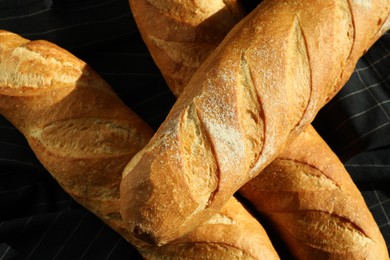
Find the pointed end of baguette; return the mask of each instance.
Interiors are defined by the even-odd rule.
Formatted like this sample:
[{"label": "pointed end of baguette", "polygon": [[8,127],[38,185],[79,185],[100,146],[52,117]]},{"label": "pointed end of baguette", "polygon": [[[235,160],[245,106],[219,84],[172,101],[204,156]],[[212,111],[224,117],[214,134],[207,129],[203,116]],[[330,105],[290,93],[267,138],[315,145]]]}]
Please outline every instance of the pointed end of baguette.
[{"label": "pointed end of baguette", "polygon": [[121,185],[121,214],[125,224],[135,237],[153,245],[163,245],[181,236],[189,231],[194,227],[192,224],[192,212],[196,212],[199,206],[196,200],[191,196],[190,191],[186,183],[184,174],[180,174],[182,167],[180,161],[173,159],[172,150],[163,145],[163,146],[148,147],[136,156],[125,169]]}]

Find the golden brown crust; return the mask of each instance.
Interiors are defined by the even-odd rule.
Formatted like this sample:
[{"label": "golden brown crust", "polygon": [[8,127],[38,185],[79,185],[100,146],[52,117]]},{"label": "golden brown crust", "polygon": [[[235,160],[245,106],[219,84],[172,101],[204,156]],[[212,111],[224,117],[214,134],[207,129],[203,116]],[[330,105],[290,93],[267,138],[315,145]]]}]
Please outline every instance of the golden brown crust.
[{"label": "golden brown crust", "polygon": [[[352,48],[349,54],[349,62],[344,63],[344,68],[341,72],[340,78],[336,85],[328,94],[327,101],[331,99],[350,77],[355,67],[356,62],[375,42],[390,26],[387,24],[390,22],[389,3],[382,1],[372,1],[348,0],[348,7],[351,14],[353,31],[351,35],[354,39]],[[373,10],[377,10],[374,13]]]},{"label": "golden brown crust", "polygon": [[[55,175],[58,166],[55,162],[62,161],[70,157],[75,160],[61,166],[66,172],[83,172],[78,163],[74,164],[78,157],[82,155],[90,157],[90,169],[94,169],[98,175],[98,173],[110,168],[112,172],[117,172],[116,167],[123,168],[123,164],[129,156],[125,146],[122,147],[122,139],[136,139],[133,134],[129,134],[133,126],[128,125],[126,120],[120,119],[113,124],[110,119],[105,118],[99,121],[94,125],[95,118],[77,119],[60,118],[59,122],[50,122],[50,120],[36,121],[41,129],[34,128],[32,141],[31,143],[37,154],[42,154],[42,161],[45,161],[47,157],[54,155],[53,159],[54,163],[50,161],[46,163]],[[211,220],[215,223],[206,223],[194,232],[192,232],[172,243],[157,249],[153,246],[151,251],[147,250],[148,246],[144,245],[141,247],[145,255],[154,256],[158,251],[158,258],[162,258],[162,254],[168,254],[167,259],[170,251],[175,253],[174,257],[176,260],[178,251],[182,252],[186,260],[196,253],[198,259],[203,256],[208,259],[211,257],[217,258],[236,257],[249,259],[259,257],[253,250],[257,248],[265,259],[270,259],[277,256],[269,242],[261,239],[267,236],[263,232],[247,213],[243,213],[243,224],[239,227],[235,226],[238,222],[236,218],[240,219],[240,206],[234,205],[229,211],[231,198],[223,208],[220,217],[216,216]],[[208,164],[202,165],[210,155],[215,156],[214,147],[202,141],[209,139],[208,133],[199,127],[203,122],[197,111],[195,106],[189,106],[183,115],[184,120],[180,126],[181,136],[184,137],[180,141],[183,145],[180,152],[185,157],[191,160],[185,161],[183,167],[196,174],[197,171],[205,171],[209,170],[209,176],[204,177],[202,181],[198,182],[194,179],[189,178],[188,185],[192,187],[198,185],[202,188],[209,187],[209,190],[201,190],[201,193],[194,193],[190,195],[194,197],[198,196],[203,198],[203,204],[207,204],[214,199],[213,195],[218,189],[218,175],[212,174],[218,167],[218,160],[211,160]],[[75,187],[74,184],[85,183],[73,189],[68,190],[76,199],[88,208],[95,210],[95,214],[102,216],[109,225],[115,225],[116,221],[122,221],[118,212],[118,203],[117,194],[118,178],[98,178],[94,175],[90,175],[86,182],[79,179],[74,175],[66,177],[73,183],[64,183],[63,186],[68,187]],[[249,128],[253,130],[246,133],[246,142],[244,146],[246,150],[256,149],[260,150],[263,140],[262,136],[264,125],[258,123],[259,119],[252,119],[252,124],[249,123],[252,115],[261,113],[261,108],[255,102],[258,98],[251,87],[244,87],[239,90],[238,97],[242,99],[248,99],[253,101],[248,105],[251,110],[246,119],[241,121],[240,124],[245,124],[244,128]],[[16,100],[20,98],[25,99],[26,96],[33,96],[38,93],[34,102],[49,92],[53,87],[37,91],[31,91],[23,86],[17,89],[14,99]],[[108,146],[105,143],[102,147],[99,142],[91,143],[86,140],[97,140],[88,133],[82,132],[88,128],[93,132],[99,131],[104,133],[109,129],[111,141]],[[251,80],[251,75],[246,58],[242,56],[240,69],[242,85],[249,85]],[[68,142],[58,142],[58,139],[52,139],[54,133],[67,135],[69,137],[74,136],[68,132],[74,128],[74,132],[81,133],[70,145]],[[30,46],[34,51],[46,49],[49,44],[44,42],[33,42]],[[100,159],[113,155],[112,164],[100,170]],[[29,121],[19,120],[20,129],[28,129],[39,116]],[[133,239],[131,234],[121,225],[113,228],[126,237]],[[199,150],[208,151],[203,158],[191,157],[192,153]],[[256,159],[258,154],[255,154],[245,160],[246,167],[252,167],[254,159]],[[70,92],[63,92],[61,88],[54,89],[53,96],[67,96]],[[119,102],[108,90],[108,99],[104,101],[108,104]],[[312,217],[309,213],[308,216],[305,215],[301,218],[309,221],[317,220],[322,216],[314,214]],[[56,50],[55,45],[50,48],[55,53],[44,54],[44,58],[60,54],[61,50]],[[350,229],[349,222],[344,226],[343,220],[336,219],[334,222],[336,227],[342,226]],[[285,218],[281,217],[282,222],[291,222],[295,219],[287,213]],[[244,112],[248,107],[243,106],[243,102],[238,102],[237,109]],[[32,101],[28,100],[27,103],[24,99],[20,106],[27,108]],[[312,253],[310,246],[309,249],[304,249],[302,255],[309,253],[313,256],[316,252]],[[297,36],[296,30],[299,28],[295,24],[295,28],[289,31],[292,35]],[[302,38],[299,37],[290,43],[298,43],[302,44]],[[261,234],[257,240],[256,235],[250,235],[250,239],[246,239],[251,231],[258,235]],[[8,97],[13,90],[5,89],[4,92]],[[226,231],[225,243],[221,242],[221,234],[225,234]],[[91,187],[101,187],[97,189],[84,188],[86,183]],[[80,90],[80,98],[86,93],[92,93],[87,89],[84,94]],[[73,106],[75,103],[65,103],[65,107]],[[235,239],[230,240],[233,234],[233,238],[242,237],[243,241]],[[301,63],[304,68],[307,61],[303,59]],[[135,120],[142,125],[138,119],[130,118],[134,124]],[[210,225],[217,226],[216,231],[211,229]],[[67,59],[62,59],[60,63],[68,63]],[[334,256],[345,257],[341,254],[333,253]],[[298,226],[297,231],[302,232],[303,228]],[[89,108],[93,110],[98,101]],[[92,85],[90,81],[86,80],[86,85]],[[184,136],[189,133],[192,133],[190,138]],[[348,236],[348,232],[342,232],[342,235]],[[346,247],[342,248],[332,247],[344,251]],[[294,111],[299,115],[303,111]],[[194,165],[199,165],[200,167],[193,169]],[[264,242],[264,248],[258,246]],[[286,168],[293,168],[289,163]],[[366,219],[370,224],[373,219]],[[215,239],[215,242],[203,242],[212,240]],[[355,249],[352,247],[360,244],[353,244],[350,248]],[[67,89],[68,87],[65,83],[63,88]],[[256,140],[260,136],[261,143]],[[357,233],[350,232],[354,237]],[[84,80],[81,80],[81,85],[84,85]],[[321,183],[326,187],[326,181]],[[65,71],[72,71],[69,67]],[[78,94],[75,94],[76,99],[79,98]],[[368,255],[364,253],[358,257]],[[50,115],[52,113],[46,113],[45,116]],[[344,240],[348,242],[349,236]],[[100,86],[100,81],[95,85]],[[362,242],[367,242],[363,237]],[[45,84],[37,84],[37,86],[41,86]],[[8,108],[10,114],[12,109]],[[76,171],[73,169],[76,164]],[[315,231],[308,234],[315,234]],[[79,62],[76,58],[74,62]],[[96,98],[100,98],[99,93]],[[302,95],[303,99],[307,95]],[[144,138],[143,143],[148,138]],[[354,223],[359,221],[354,219]],[[372,232],[374,238],[375,231]],[[328,250],[326,256],[329,257]],[[28,114],[31,118],[32,113]],[[277,163],[284,160],[280,159]],[[26,42],[21,40],[22,44]],[[76,75],[79,73],[75,70]],[[95,75],[90,78],[94,79]],[[286,161],[290,162],[291,158]],[[120,111],[117,115],[121,115]],[[200,135],[193,133],[201,133]],[[52,167],[49,163],[53,163]],[[58,176],[62,176],[60,172]],[[85,176],[89,176],[86,172]],[[344,213],[348,215],[350,212]],[[296,248],[300,248],[299,244]],[[362,229],[367,227],[362,226]]]},{"label": "golden brown crust", "polygon": [[[346,64],[355,64],[357,57],[362,54],[369,42],[357,42],[377,37],[382,24],[378,24],[378,15],[384,20],[388,15],[389,1],[375,1],[368,10],[373,14],[369,19],[375,19],[375,24],[370,21],[371,26],[360,26],[354,20],[363,19],[359,7],[360,1],[270,1],[266,0],[229,33],[222,43],[200,67],[178,100],[165,121],[151,141],[126,167],[121,186],[121,212],[129,228],[137,231],[138,235],[162,245],[189,231],[216,213],[237,189],[272,161],[288,142],[307,126],[331,94],[347,80],[340,73],[347,69]],[[205,173],[190,166],[186,139],[188,134],[196,136],[200,143],[208,144],[191,156],[191,160],[198,161],[209,149],[214,156],[203,164],[210,165],[207,176],[213,176],[212,181],[205,186],[192,187],[188,184],[202,179]],[[252,88],[249,92],[254,93],[260,109],[248,104],[248,109],[241,109],[242,78],[250,79],[244,88]],[[253,110],[261,113],[253,116],[255,130],[249,129],[242,122],[243,114]],[[253,146],[248,145],[248,136],[262,142]],[[209,189],[203,196],[195,197],[195,193]],[[192,122],[199,122],[201,128],[191,127]],[[367,37],[355,37],[354,31]],[[297,67],[292,60],[300,60]],[[216,167],[211,166],[215,160]]]},{"label": "golden brown crust", "polygon": [[133,112],[125,106],[108,85],[90,68],[82,61],[56,45],[45,41],[30,41],[10,32],[0,31],[0,113],[23,133],[37,157],[64,189],[75,199],[120,233],[131,242],[136,242],[132,235],[124,229],[119,212],[119,185],[123,169],[131,157],[145,145],[152,135],[152,130]]},{"label": "golden brown crust", "polygon": [[228,257],[255,259],[263,256],[269,259],[278,259],[277,254],[260,224],[244,208],[240,203],[232,199],[215,218],[174,243],[159,248],[148,245],[136,239],[123,223],[119,210],[119,185],[123,168],[136,151],[140,150],[150,137],[152,133],[149,127],[124,105],[105,82],[83,62],[59,47],[44,41],[30,41],[10,32],[0,31],[0,112],[22,131],[33,150],[43,164],[64,189],[78,202],[92,212],[135,246],[147,258],[173,258],[195,256],[213,257],[217,259],[223,257]]},{"label": "golden brown crust", "polygon": [[388,259],[388,253],[385,242],[375,222],[360,193],[342,164],[336,156],[311,126],[301,133],[284,152],[256,177],[241,188],[240,193],[254,205],[257,210],[269,218],[278,232],[289,247],[293,255],[300,259]]},{"label": "golden brown crust", "polygon": [[[377,229],[376,224],[357,189],[341,164],[329,148],[320,139],[314,130],[310,127],[263,172],[260,176],[245,186],[244,190],[249,190],[249,199],[258,207],[259,211],[272,215],[271,219],[275,219],[275,226],[278,226],[289,244],[292,252],[299,258],[305,257],[310,258],[322,256],[328,259],[341,258],[359,259],[364,258],[370,253],[370,258],[376,258],[381,259],[387,255],[383,239]],[[257,132],[263,128],[253,116],[260,114],[261,110],[256,104],[256,97],[250,88],[241,88],[240,109],[253,108],[242,120],[246,128],[251,130],[247,136],[247,146],[252,149],[261,144],[262,138],[254,138]],[[188,253],[185,256],[190,258],[202,251],[203,244],[194,245],[190,241],[191,247],[186,243],[171,243],[167,246],[161,247],[159,251],[160,256],[174,254],[179,251]],[[297,201],[303,201],[307,198],[317,210],[285,212],[279,207],[283,204],[282,199],[288,196],[292,197],[291,204]],[[190,46],[194,49],[185,56],[174,55],[175,62],[187,63],[189,55],[194,53],[202,54],[192,63],[194,67],[200,66],[201,59],[207,59],[203,52],[209,48],[200,43],[194,42],[187,42],[186,47]],[[149,48],[157,62],[161,55],[184,52],[178,44],[166,44],[162,49]],[[153,29],[147,25],[148,20],[142,20],[137,23],[142,30],[144,38],[153,37],[154,33]],[[338,213],[330,214],[322,204],[327,204],[332,197],[336,200],[340,209]],[[251,76],[247,66],[242,66],[242,86],[250,84]],[[312,190],[306,191],[309,178],[310,174],[315,177],[316,183]],[[204,159],[199,157],[200,161],[188,160],[186,163],[207,168],[207,164],[203,165]],[[199,148],[199,143],[192,134],[190,138],[186,138],[187,142],[196,144],[193,149]],[[302,59],[296,59],[291,62],[304,64],[306,68],[308,61],[303,55]],[[301,37],[296,40],[304,48],[303,37],[299,34],[294,34]],[[386,22],[379,35],[386,31],[390,23]],[[165,73],[167,64],[161,63],[159,68]],[[200,124],[193,124],[198,121],[191,120],[191,124],[198,129]],[[285,191],[294,187],[302,192]],[[175,27],[174,23],[162,23],[168,27]],[[276,173],[265,177],[266,172],[272,172],[272,168]],[[355,211],[360,209],[362,212],[357,219]],[[173,89],[174,83],[168,82],[174,93],[179,92]],[[208,147],[205,157],[212,156]],[[178,22],[186,19],[186,17],[178,17]],[[364,233],[371,233],[370,241]],[[227,255],[219,256],[224,259],[232,257]],[[337,182],[345,189],[340,191]],[[278,208],[277,212],[268,209]],[[367,246],[362,246],[363,242],[367,242]],[[210,165],[215,168],[215,161]],[[315,227],[322,227],[321,232]],[[141,7],[136,10],[141,13]],[[300,176],[305,171],[307,175]],[[340,211],[345,215],[340,217]],[[329,195],[324,196],[325,190]],[[286,174],[279,174],[282,170]],[[321,245],[314,245],[320,241]],[[283,214],[285,217],[276,217]],[[252,184],[254,191],[250,190]],[[258,186],[261,191],[257,193]],[[328,98],[332,98],[333,92]],[[201,128],[196,131],[202,132]],[[186,136],[184,131],[181,135]],[[356,5],[351,6],[356,9]],[[361,35],[357,37],[366,37]],[[182,79],[177,79],[186,82]]]},{"label": "golden brown crust", "polygon": [[181,93],[184,87],[188,82],[196,70],[204,60],[218,45],[227,33],[244,15],[242,8],[237,0],[217,0],[213,1],[195,0],[189,0],[181,1],[177,0],[167,1],[145,0],[129,0],[132,12],[141,34],[156,64],[159,68],[172,91],[177,96]]}]

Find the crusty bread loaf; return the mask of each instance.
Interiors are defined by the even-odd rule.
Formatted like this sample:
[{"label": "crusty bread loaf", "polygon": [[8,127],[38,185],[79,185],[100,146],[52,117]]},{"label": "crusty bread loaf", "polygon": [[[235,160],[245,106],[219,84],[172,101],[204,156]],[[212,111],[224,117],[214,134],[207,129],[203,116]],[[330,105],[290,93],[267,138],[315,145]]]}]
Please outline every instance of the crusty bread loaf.
[{"label": "crusty bread loaf", "polygon": [[30,41],[10,32],[0,30],[0,113],[22,132],[39,160],[58,182],[74,199],[87,208],[129,240],[135,241],[123,225],[119,212],[119,185],[123,169],[132,156],[144,146],[153,134],[151,128],[122,103],[106,82],[105,82],[85,63],[59,47],[46,41]]},{"label": "crusty bread loaf", "polygon": [[389,12],[389,0],[363,2],[359,1],[270,1],[266,0],[232,30],[217,49],[196,72],[164,122],[147,146],[133,158],[126,168],[121,185],[121,212],[128,227],[140,238],[158,244],[163,244],[179,237],[212,216],[221,208],[237,189],[267,166],[287,144],[311,122],[318,111],[331,96],[344,84],[357,60],[379,35],[380,29]]},{"label": "crusty bread loaf", "polygon": [[[241,189],[241,193],[261,212],[269,216],[291,250],[292,254],[299,259],[388,259],[388,254],[385,242],[373,218],[362,197],[343,166],[336,156],[310,125],[296,140],[263,171]],[[153,27],[148,26],[150,21],[144,19],[135,19],[145,39],[151,38],[154,33]],[[160,55],[164,56],[173,51],[179,52],[174,46],[168,45],[163,49],[148,48],[158,62]],[[170,31],[178,24],[184,23],[178,18],[175,24],[171,23],[164,24],[164,20],[159,18],[165,16],[162,12],[154,16],[154,22],[166,26],[166,31]],[[141,14],[148,11],[149,6],[140,4],[141,1],[135,1],[138,6],[132,10]],[[201,56],[203,45],[196,42],[192,42],[196,47],[194,51],[200,52],[194,56],[206,59],[205,55]],[[176,89],[171,80],[168,84],[174,94],[181,94]],[[159,64],[162,71],[166,69],[165,64]],[[177,63],[185,62],[178,57]],[[213,30],[203,32],[213,34]],[[330,198],[335,202],[328,203]],[[386,27],[381,30],[386,31]]]},{"label": "crusty bread loaf", "polygon": [[145,258],[152,259],[156,258],[175,259],[193,257],[200,259],[225,259],[229,257],[248,259],[279,259],[263,227],[233,197],[213,219],[171,244],[157,248],[136,239],[124,226],[119,211],[119,185],[123,168],[136,151],[140,150],[152,135],[151,129],[123,104],[107,84],[90,68],[83,62],[59,47],[46,41],[30,41],[10,32],[0,31],[0,113],[13,123],[25,136],[38,158],[63,188],[67,192],[81,204],[96,215],[135,246]]},{"label": "crusty bread loaf", "polygon": [[243,18],[244,14],[243,10],[237,0],[217,0],[213,1],[195,0],[175,0],[171,1],[149,0],[131,0],[130,3],[133,15],[138,24],[143,24],[139,28],[144,40],[163,76],[175,95],[179,95],[196,70],[204,60],[218,45],[228,32],[237,22]]},{"label": "crusty bread loaf", "polygon": [[389,259],[386,244],[375,222],[360,193],[342,164],[336,156],[310,125],[306,130],[263,171],[240,189],[240,193],[249,200],[251,204],[255,206],[257,210],[268,217],[275,228],[289,247],[292,254],[298,259]]}]

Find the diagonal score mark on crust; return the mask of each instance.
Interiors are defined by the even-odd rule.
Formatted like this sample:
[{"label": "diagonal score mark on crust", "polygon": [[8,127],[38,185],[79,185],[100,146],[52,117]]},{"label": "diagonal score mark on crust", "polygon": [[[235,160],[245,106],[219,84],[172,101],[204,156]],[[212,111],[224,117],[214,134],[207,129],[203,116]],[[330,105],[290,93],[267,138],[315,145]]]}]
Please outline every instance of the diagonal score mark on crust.
[{"label": "diagonal score mark on crust", "polygon": [[[297,16],[295,16],[293,27],[292,36],[294,39],[292,42],[293,46],[290,47],[297,54],[291,56],[295,59],[289,59],[289,74],[293,75],[292,80],[295,84],[294,88],[299,87],[300,91],[300,98],[298,106],[295,105],[294,107],[301,108],[295,113],[300,117],[296,124],[294,128],[299,127],[302,123],[305,124],[304,119],[309,110],[310,103],[312,102],[313,85],[311,61],[310,55],[308,49],[307,38],[306,40],[305,34]],[[291,95],[294,97],[299,95]]]},{"label": "diagonal score mark on crust", "polygon": [[352,28],[352,42],[351,47],[348,57],[349,59],[350,57],[355,45],[356,33],[356,27],[354,13],[353,15],[351,0],[346,0],[348,10],[350,17],[350,25]]},{"label": "diagonal score mark on crust", "polygon": [[[137,131],[133,128],[125,121],[112,120],[103,118],[75,118],[53,122],[42,128],[36,129],[31,131],[31,136],[50,152],[59,156],[70,158],[97,158],[102,156],[107,157],[107,156],[114,157],[119,155],[123,155],[134,152],[134,148],[139,146],[134,142],[141,139],[136,137]],[[60,135],[64,138],[53,138]]]},{"label": "diagonal score mark on crust", "polygon": [[262,151],[265,137],[265,126],[266,128],[264,112],[262,108],[262,102],[254,83],[251,71],[250,65],[245,56],[245,52],[242,52],[240,66],[240,80],[237,87],[238,93],[238,98],[241,99],[238,103],[240,105],[239,109],[241,124],[245,134],[245,143],[247,169],[251,169],[260,156]]},{"label": "diagonal score mark on crust", "polygon": [[373,8],[372,7],[372,1],[370,0],[353,0],[354,3],[363,7],[367,9]]},{"label": "diagonal score mark on crust", "polygon": [[[58,60],[52,55],[46,57],[42,54],[29,48],[30,45],[35,46],[41,43],[38,41],[33,41],[18,47],[14,49],[8,58],[0,63],[1,78],[0,79],[0,85],[12,88],[18,88],[25,87],[37,89],[49,87],[53,85],[53,83],[60,83],[67,84],[76,82],[81,77],[83,66],[78,66],[72,62],[63,62]],[[47,48],[51,48],[53,44],[48,44]],[[64,70],[68,73],[63,73]]]},{"label": "diagonal score mark on crust", "polygon": [[[349,23],[348,25],[349,29],[347,35],[349,39],[350,37],[350,49],[349,49],[347,57],[341,62],[343,63],[339,77],[336,79],[335,83],[330,90],[326,98],[325,102],[328,102],[335,94],[339,89],[341,87],[340,84],[344,82],[340,82],[344,77],[345,72],[346,73],[350,73],[350,71],[345,67],[350,66],[351,58],[351,56],[355,47],[356,31],[356,27],[353,13],[352,8],[351,0],[344,0],[340,1],[341,5],[345,6],[346,14],[347,14],[349,19]],[[353,1],[355,2],[355,0],[352,0]]]},{"label": "diagonal score mark on crust", "polygon": [[[272,221],[279,226],[278,227],[298,241],[313,248],[331,252],[338,251],[336,252],[344,253],[347,251],[355,251],[360,250],[369,243],[373,243],[372,239],[366,235],[364,231],[356,224],[349,219],[345,217],[335,214],[319,211],[321,210],[302,210],[300,211],[289,211],[277,213],[272,213]],[[318,225],[318,223],[327,223],[324,225]],[[353,240],[353,243],[347,243]],[[328,232],[328,230],[332,230],[332,232]]]},{"label": "diagonal score mark on crust", "polygon": [[[199,115],[195,104],[191,103],[188,107],[183,116],[180,126],[179,142],[185,168],[184,172],[186,181],[191,189],[192,195],[199,205],[192,215],[193,216],[201,210],[205,209],[209,205],[218,189],[219,185],[219,167],[216,159],[215,152],[209,139],[206,132],[204,130],[203,123]],[[198,176],[200,172],[203,176]]]},{"label": "diagonal score mark on crust", "polygon": [[[342,189],[337,182],[330,178],[321,170],[313,165],[292,159],[279,157],[280,158],[275,159],[273,163],[264,170],[265,174],[260,175],[259,178],[267,178],[267,181],[256,182],[256,190],[273,191],[279,191],[283,190],[288,191],[308,191],[308,187],[311,190],[317,190],[319,187],[322,190],[340,190]],[[264,184],[264,186],[259,186],[260,184]]]},{"label": "diagonal score mark on crust", "polygon": [[[115,94],[104,80],[92,69],[83,61],[79,59],[60,47],[50,42],[40,40],[30,41],[12,33],[5,33],[10,35],[10,39],[0,43],[0,95],[7,96],[23,97],[41,95],[59,89],[63,89],[67,88],[69,93],[78,87],[98,88],[100,91],[104,91],[106,95],[115,96]],[[4,35],[3,32],[0,36]]]},{"label": "diagonal score mark on crust", "polygon": [[221,163],[216,159],[218,158],[215,147],[214,146],[212,140],[211,142],[210,134],[208,130],[209,129],[205,124],[203,119],[202,118],[201,114],[198,109],[196,109],[196,113],[199,120],[200,125],[200,129],[204,129],[204,135],[206,139],[208,144],[210,144],[210,149],[212,157],[213,163],[214,165],[215,163],[215,167],[212,172],[214,174],[216,183],[214,188],[212,192],[210,194],[206,208],[210,205],[213,200],[215,195],[218,191],[219,190],[220,178],[221,178],[220,173],[220,167],[219,163]]}]

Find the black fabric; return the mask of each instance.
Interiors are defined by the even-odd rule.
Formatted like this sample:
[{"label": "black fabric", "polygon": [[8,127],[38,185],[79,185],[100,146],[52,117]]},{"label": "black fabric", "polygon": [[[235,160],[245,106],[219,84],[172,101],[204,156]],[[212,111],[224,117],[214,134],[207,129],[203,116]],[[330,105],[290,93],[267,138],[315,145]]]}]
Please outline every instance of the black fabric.
[{"label": "black fabric", "polygon": [[[31,39],[46,39],[70,51],[90,64],[114,89],[125,103],[136,112],[156,130],[161,123],[175,100],[166,85],[141,39],[129,10],[127,0],[81,0],[77,1],[53,0],[1,0],[0,5],[0,29],[9,30]],[[38,161],[22,135],[0,115],[0,259],[136,259],[141,258],[135,249],[93,215],[73,201],[58,185]],[[328,105],[321,110],[314,123],[319,132],[341,158],[363,195],[381,230],[389,247],[390,243],[390,193],[388,188],[390,181],[389,88],[390,72],[390,34],[388,33],[377,42],[359,62],[355,72],[346,86]]]},{"label": "black fabric", "polygon": [[390,102],[390,34],[386,33],[369,51],[358,62],[354,72],[347,84],[329,104],[320,111],[314,123],[318,131],[339,156],[343,161],[351,158],[359,152],[378,148],[390,144]]},{"label": "black fabric", "polygon": [[32,40],[39,39],[44,39],[60,45],[67,50],[73,51],[95,47],[110,40],[133,33],[137,30],[132,18],[127,1],[109,0],[83,0],[79,1],[51,0],[34,0],[25,1],[21,0],[17,1],[9,0],[4,3],[0,0],[0,23],[1,29],[12,31]]}]

